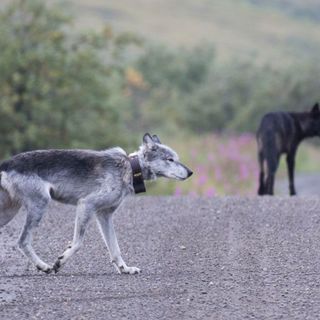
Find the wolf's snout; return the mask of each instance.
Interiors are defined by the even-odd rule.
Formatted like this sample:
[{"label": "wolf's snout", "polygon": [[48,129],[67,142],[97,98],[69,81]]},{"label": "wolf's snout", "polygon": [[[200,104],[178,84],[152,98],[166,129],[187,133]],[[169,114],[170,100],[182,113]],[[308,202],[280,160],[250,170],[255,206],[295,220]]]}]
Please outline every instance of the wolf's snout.
[{"label": "wolf's snout", "polygon": [[194,172],[189,169],[187,169],[187,177],[190,177],[193,173]]}]

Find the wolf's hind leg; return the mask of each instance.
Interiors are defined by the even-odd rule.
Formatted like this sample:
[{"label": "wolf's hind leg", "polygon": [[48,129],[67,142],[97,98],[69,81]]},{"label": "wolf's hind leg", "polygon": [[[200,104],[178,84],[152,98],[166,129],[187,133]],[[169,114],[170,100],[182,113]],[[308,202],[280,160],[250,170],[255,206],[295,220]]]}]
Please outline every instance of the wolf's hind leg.
[{"label": "wolf's hind leg", "polygon": [[38,226],[45,211],[49,202],[50,198],[42,198],[29,204],[24,207],[27,212],[25,225],[24,226],[22,232],[18,241],[18,246],[21,252],[36,266],[38,270],[48,273],[50,273],[51,269],[49,265],[42,261],[39,257],[35,252],[32,246],[32,238],[34,229]]}]

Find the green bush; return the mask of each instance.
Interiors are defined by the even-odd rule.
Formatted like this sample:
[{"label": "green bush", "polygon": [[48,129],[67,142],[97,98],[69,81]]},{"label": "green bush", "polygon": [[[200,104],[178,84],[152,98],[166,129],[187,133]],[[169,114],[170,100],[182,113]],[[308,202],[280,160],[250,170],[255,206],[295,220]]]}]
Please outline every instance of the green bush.
[{"label": "green bush", "polygon": [[22,151],[37,148],[63,148],[67,147],[104,148],[114,145],[132,146],[145,131],[168,135],[187,134],[201,134],[226,131],[240,132],[255,131],[263,114],[275,110],[307,111],[319,98],[319,65],[314,61],[302,62],[279,70],[259,65],[255,61],[220,63],[215,59],[214,48],[203,43],[192,49],[170,49],[158,44],[142,44],[137,36],[126,33],[114,35],[112,28],[107,27],[100,33],[78,33],[69,29],[72,19],[59,7],[46,5],[40,0],[16,0],[2,11],[0,17],[0,48],[0,158]]},{"label": "green bush", "polygon": [[308,111],[315,101],[319,100],[320,81],[318,76],[319,72],[319,66],[312,62],[296,64],[287,69],[275,70],[268,66],[260,66],[252,62],[234,62],[219,66],[214,59],[213,51],[210,46],[203,45],[194,49],[188,50],[168,50],[159,46],[148,49],[138,61],[137,67],[146,82],[143,98],[139,100],[140,106],[148,112],[148,123],[160,129],[167,129],[169,120],[171,124],[170,128],[197,133],[229,131],[240,132],[255,131],[263,114],[272,111]]},{"label": "green bush", "polygon": [[124,65],[122,54],[132,42],[130,38],[121,36],[113,36],[112,30],[107,28],[100,33],[75,34],[68,31],[71,19],[59,7],[49,7],[40,0],[20,0],[13,3],[2,12],[0,18],[1,35],[0,40],[1,53],[0,62],[0,156],[3,157],[16,152],[37,148],[89,147],[102,148],[117,144],[128,145],[131,135],[127,133],[123,115],[128,102],[123,92],[125,86]]}]

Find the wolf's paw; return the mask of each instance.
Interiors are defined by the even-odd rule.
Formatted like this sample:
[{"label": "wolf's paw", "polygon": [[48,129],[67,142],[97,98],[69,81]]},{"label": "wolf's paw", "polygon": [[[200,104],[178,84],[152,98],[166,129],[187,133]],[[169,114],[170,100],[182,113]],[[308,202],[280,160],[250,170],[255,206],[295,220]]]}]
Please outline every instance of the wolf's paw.
[{"label": "wolf's paw", "polygon": [[48,265],[46,264],[42,264],[44,265],[36,265],[37,270],[49,274],[52,272],[52,268]]},{"label": "wolf's paw", "polygon": [[52,272],[53,270],[56,274],[60,269],[62,265],[61,262],[61,261],[63,257],[64,256],[60,256],[54,264],[52,268]]},{"label": "wolf's paw", "polygon": [[136,267],[120,266],[119,268],[119,272],[122,274],[138,274],[142,271],[140,269]]}]

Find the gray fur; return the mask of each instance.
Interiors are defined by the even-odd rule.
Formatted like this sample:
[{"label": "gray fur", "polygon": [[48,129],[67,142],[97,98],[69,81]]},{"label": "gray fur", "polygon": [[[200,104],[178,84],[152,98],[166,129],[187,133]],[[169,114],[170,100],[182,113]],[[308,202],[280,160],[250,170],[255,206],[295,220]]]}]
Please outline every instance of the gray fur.
[{"label": "gray fur", "polygon": [[[128,267],[122,259],[112,220],[112,215],[125,197],[134,193],[132,182],[132,171],[127,153],[120,148],[115,148],[103,151],[83,150],[47,150],[33,151],[19,154],[4,162],[0,166],[1,177],[0,186],[0,227],[9,222],[22,207],[26,212],[26,221],[18,242],[18,246],[25,256],[31,260],[39,270],[48,273],[53,271],[57,272],[81,246],[88,223],[94,215],[95,216],[103,238],[109,250],[111,260],[119,273],[139,273],[140,269],[133,267]],[[74,233],[72,243],[57,260],[54,265],[50,266],[40,259],[32,247],[32,232],[39,224],[51,199],[60,202],[77,206]],[[158,137],[145,134],[140,149],[134,154],[138,156],[144,180],[148,180],[163,177],[183,180],[189,177],[192,173],[189,169],[180,163],[176,152],[161,143]]]}]

